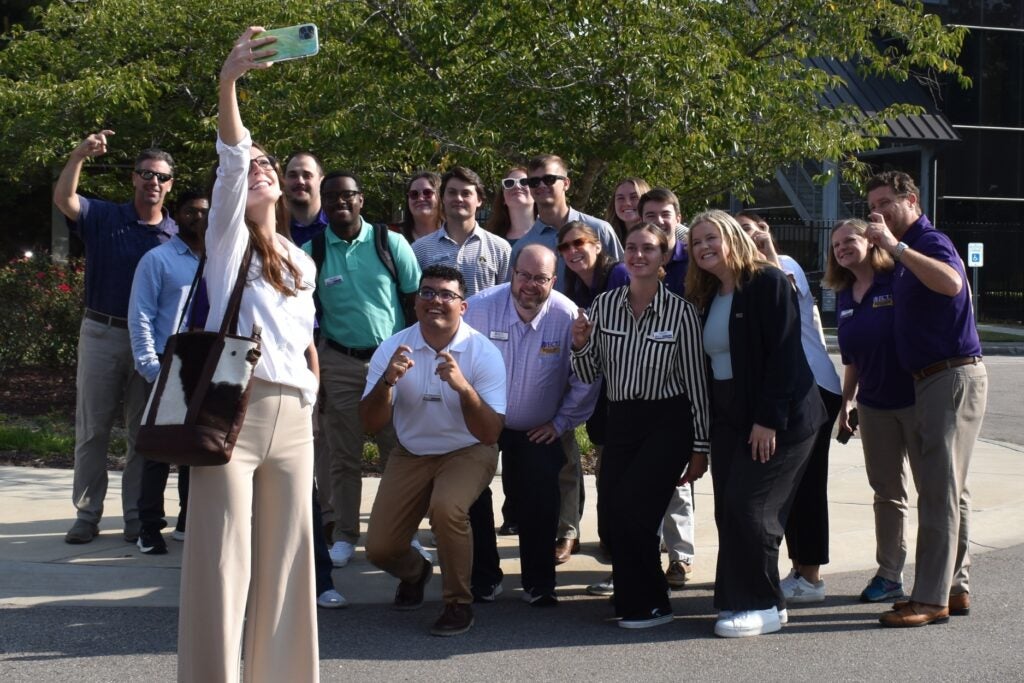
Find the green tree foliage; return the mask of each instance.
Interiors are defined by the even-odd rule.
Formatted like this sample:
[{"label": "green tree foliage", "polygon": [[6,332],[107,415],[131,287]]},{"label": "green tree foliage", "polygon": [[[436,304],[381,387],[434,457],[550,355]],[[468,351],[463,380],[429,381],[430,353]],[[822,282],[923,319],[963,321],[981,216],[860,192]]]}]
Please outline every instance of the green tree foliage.
[{"label": "green tree foliage", "polygon": [[[0,56],[0,173],[22,183],[48,182],[84,134],[105,126],[118,131],[108,163],[128,164],[137,149],[156,144],[176,154],[185,180],[201,178],[213,159],[217,72],[232,41],[248,23],[279,26],[313,21],[320,27],[322,49],[316,58],[283,63],[249,76],[242,85],[243,117],[255,136],[281,155],[297,149],[314,149],[331,165],[359,170],[367,187],[394,198],[402,177],[417,168],[466,164],[495,179],[507,164],[543,151],[558,153],[572,162],[577,206],[603,204],[607,184],[620,175],[640,175],[674,188],[691,207],[729,191],[743,194],[781,163],[802,158],[853,160],[853,153],[876,146],[881,119],[867,120],[851,111],[817,107],[821,93],[836,84],[826,73],[805,66],[812,56],[856,60],[864,71],[902,79],[947,73],[967,84],[955,62],[964,31],[945,27],[916,0],[503,0],[329,0],[317,3],[240,0],[93,0],[52,3],[35,18],[35,30],[13,29]],[[123,192],[124,178],[102,173],[85,179],[86,190]],[[882,117],[912,111],[898,106]]]}]

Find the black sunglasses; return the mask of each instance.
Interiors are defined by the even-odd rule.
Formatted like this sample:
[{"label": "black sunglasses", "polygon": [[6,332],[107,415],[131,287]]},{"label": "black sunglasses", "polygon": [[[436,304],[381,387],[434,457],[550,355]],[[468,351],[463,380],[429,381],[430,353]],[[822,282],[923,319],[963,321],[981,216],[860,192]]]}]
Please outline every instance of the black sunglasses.
[{"label": "black sunglasses", "polygon": [[583,238],[576,238],[576,239],[564,242],[557,245],[557,250],[560,252],[567,252],[571,248],[581,248],[590,241]]},{"label": "black sunglasses", "polygon": [[549,187],[554,185],[557,181],[566,179],[565,175],[546,174],[538,177],[530,177],[526,179],[528,186],[533,189],[538,188],[542,183]]},{"label": "black sunglasses", "polygon": [[135,169],[134,172],[141,178],[146,181],[152,180],[154,178],[158,179],[159,183],[162,184],[167,182],[173,179],[173,175],[154,171],[146,169]]}]

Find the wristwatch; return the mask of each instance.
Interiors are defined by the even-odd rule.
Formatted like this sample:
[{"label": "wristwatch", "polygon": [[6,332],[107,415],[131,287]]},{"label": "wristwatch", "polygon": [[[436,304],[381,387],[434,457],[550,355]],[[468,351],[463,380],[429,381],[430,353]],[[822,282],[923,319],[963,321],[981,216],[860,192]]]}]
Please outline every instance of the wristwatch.
[{"label": "wristwatch", "polygon": [[909,248],[909,245],[901,241],[896,246],[894,250],[893,255],[894,258],[898,263],[901,259],[902,255],[905,250]]}]

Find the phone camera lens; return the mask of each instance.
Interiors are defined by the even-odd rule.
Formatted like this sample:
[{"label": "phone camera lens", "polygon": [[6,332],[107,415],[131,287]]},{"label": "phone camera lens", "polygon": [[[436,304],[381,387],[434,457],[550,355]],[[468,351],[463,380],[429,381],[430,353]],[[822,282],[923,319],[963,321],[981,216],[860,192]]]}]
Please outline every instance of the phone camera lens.
[{"label": "phone camera lens", "polygon": [[299,34],[301,39],[306,40],[311,39],[313,35],[313,27],[307,25],[300,28]]}]

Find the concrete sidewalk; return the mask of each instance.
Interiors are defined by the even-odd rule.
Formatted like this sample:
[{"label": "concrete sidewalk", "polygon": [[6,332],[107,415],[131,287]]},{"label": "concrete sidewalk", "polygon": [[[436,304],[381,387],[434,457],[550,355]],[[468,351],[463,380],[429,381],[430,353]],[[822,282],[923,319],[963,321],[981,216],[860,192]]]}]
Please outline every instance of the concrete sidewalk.
[{"label": "concrete sidewalk", "polygon": [[[101,525],[101,535],[89,545],[66,545],[62,538],[72,522],[70,498],[72,471],[0,466],[0,606],[177,606],[182,545],[168,538],[169,555],[147,556],[121,539],[120,476],[112,471],[107,514]],[[1024,446],[979,441],[972,464],[971,487],[973,502],[972,553],[1024,544]],[[829,484],[832,562],[823,570],[825,574],[863,570],[865,584],[875,568],[872,498],[864,470],[860,441],[855,438],[846,447],[833,442]],[[558,569],[559,593],[581,594],[585,586],[606,576],[610,567],[596,560],[595,481],[588,476],[582,552]],[[352,563],[333,574],[336,587],[353,603],[391,603],[396,581],[368,564],[360,547]],[[696,485],[697,551],[693,583],[709,584],[713,581],[717,543],[710,480],[706,477]],[[498,537],[506,593],[501,599],[516,599],[519,586],[518,541],[513,537]],[[364,479],[362,511],[364,525],[376,491],[378,479]],[[167,510],[177,512],[176,488],[173,476],[168,486]],[[912,510],[908,563],[913,561],[917,521]],[[440,580],[429,583],[427,600],[440,601]],[[498,511],[502,498],[500,481],[491,485]],[[788,563],[783,559],[782,572],[788,571]]]}]

